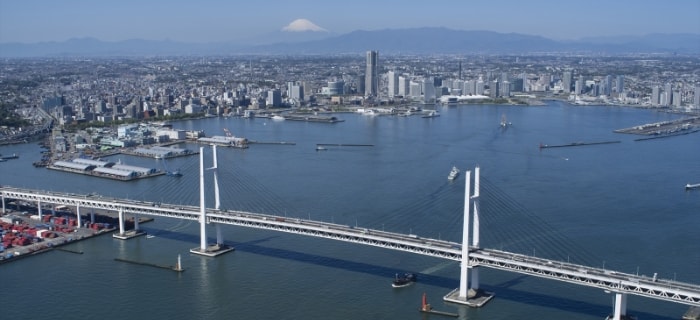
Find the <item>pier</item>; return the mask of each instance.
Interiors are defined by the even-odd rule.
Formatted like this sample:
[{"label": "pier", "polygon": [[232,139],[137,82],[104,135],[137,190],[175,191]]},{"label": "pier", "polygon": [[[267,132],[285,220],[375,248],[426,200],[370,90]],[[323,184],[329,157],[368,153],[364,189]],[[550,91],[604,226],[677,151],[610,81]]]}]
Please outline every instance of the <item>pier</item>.
[{"label": "pier", "polygon": [[[178,265],[172,266],[161,265],[152,263],[144,262],[119,258],[114,258],[115,261],[127,263],[137,265],[147,266],[155,268],[169,270],[177,272],[184,272],[184,269],[182,269],[178,261]],[[179,257],[178,260],[179,261]]]},{"label": "pier", "polygon": [[596,145],[609,144],[621,143],[622,142],[617,140],[615,141],[611,141],[589,142],[572,142],[574,143],[556,145],[540,144],[539,147],[540,149],[551,148],[571,147]]}]

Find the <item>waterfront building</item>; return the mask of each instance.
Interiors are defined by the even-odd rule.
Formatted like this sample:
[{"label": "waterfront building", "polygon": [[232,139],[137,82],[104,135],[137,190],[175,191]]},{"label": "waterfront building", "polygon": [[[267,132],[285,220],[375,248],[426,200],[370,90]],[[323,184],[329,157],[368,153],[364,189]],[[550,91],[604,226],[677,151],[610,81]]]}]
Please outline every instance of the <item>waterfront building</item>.
[{"label": "waterfront building", "polygon": [[604,91],[604,95],[608,96],[612,95],[612,88],[613,80],[612,75],[607,75],[605,79]]},{"label": "waterfront building", "polygon": [[485,88],[485,84],[483,80],[480,77],[479,79],[476,83],[475,90],[476,88],[476,94],[479,95],[484,95]]},{"label": "waterfront building", "polygon": [[365,96],[377,96],[378,92],[378,51],[367,51],[366,56],[366,61],[365,84]]},{"label": "waterfront building", "polygon": [[652,88],[651,100],[650,101],[652,106],[659,106],[660,104],[660,88],[658,85],[654,85]]},{"label": "waterfront building", "polygon": [[673,95],[672,99],[673,103],[673,106],[678,107],[679,107],[682,105],[682,101],[681,92],[679,91],[673,91]]},{"label": "waterfront building", "polygon": [[399,95],[399,78],[397,73],[393,71],[389,71],[387,74],[388,80],[388,97],[391,98],[395,97],[395,96]]},{"label": "waterfront building", "polygon": [[417,98],[421,96],[422,92],[421,87],[421,83],[419,83],[415,81],[410,81],[410,86],[409,95],[412,97]]},{"label": "waterfront building", "polygon": [[489,95],[491,98],[495,98],[499,97],[499,84],[498,80],[493,80],[490,84],[490,90]]},{"label": "waterfront building", "polygon": [[277,107],[281,107],[282,104],[281,93],[279,89],[272,89],[274,90],[269,90],[267,95],[266,106],[275,108]]},{"label": "waterfront building", "polygon": [[562,88],[565,94],[566,93],[570,93],[572,84],[573,78],[572,72],[568,71],[563,72],[562,81]]},{"label": "waterfront building", "polygon": [[295,84],[293,84],[290,88],[290,90],[288,96],[291,99],[298,102],[304,101],[304,90],[303,86]]},{"label": "waterfront building", "polygon": [[410,84],[409,80],[405,77],[403,76],[399,76],[398,79],[398,95],[405,97],[409,95],[410,89]]},{"label": "waterfront building", "polygon": [[433,79],[429,78],[425,78],[423,82],[423,99],[424,103],[433,103],[435,102],[436,94],[435,86],[434,77]]},{"label": "waterfront building", "polygon": [[700,84],[699,84],[695,86],[694,93],[694,104],[695,108],[700,108]]},{"label": "waterfront building", "polygon": [[664,91],[665,93],[664,106],[671,106],[672,102],[673,102],[672,91],[672,84],[670,83],[666,83],[665,86]]},{"label": "waterfront building", "polygon": [[510,95],[511,87],[510,89],[511,83],[508,81],[503,81],[499,83],[499,88],[498,93],[500,97],[509,97]]}]

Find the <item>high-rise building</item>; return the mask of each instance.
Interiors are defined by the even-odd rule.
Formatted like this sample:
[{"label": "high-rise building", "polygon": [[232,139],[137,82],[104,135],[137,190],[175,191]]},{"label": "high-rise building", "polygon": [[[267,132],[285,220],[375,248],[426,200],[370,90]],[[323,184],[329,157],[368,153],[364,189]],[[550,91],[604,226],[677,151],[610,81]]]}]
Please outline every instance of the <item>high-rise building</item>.
[{"label": "high-rise building", "polygon": [[694,104],[695,108],[700,108],[700,84],[699,84],[695,86],[694,93]]},{"label": "high-rise building", "polygon": [[571,72],[569,71],[567,71],[563,73],[562,80],[562,88],[564,92],[564,93],[568,93],[571,91],[571,87],[573,79],[573,76]]},{"label": "high-rise building", "polygon": [[491,98],[495,98],[499,97],[499,84],[498,80],[494,80],[490,83],[489,90],[489,94]]},{"label": "high-rise building", "polygon": [[665,86],[664,90],[665,96],[664,106],[671,106],[671,105],[673,101],[672,95],[673,97],[672,90],[672,84],[670,83],[666,83]]},{"label": "high-rise building", "polygon": [[397,75],[394,71],[390,71],[387,73],[388,79],[388,94],[389,98],[392,98],[398,95],[399,95],[399,80],[398,73]]},{"label": "high-rise building", "polygon": [[660,87],[657,85],[656,85],[652,87],[652,92],[650,101],[652,106],[658,106],[660,103]]},{"label": "high-rise building", "polygon": [[622,75],[618,75],[616,79],[616,90],[618,94],[623,92],[624,90],[624,76]]},{"label": "high-rise building", "polygon": [[682,105],[682,101],[681,92],[679,91],[674,91],[672,95],[673,95],[672,101],[673,99],[673,106],[679,107]]},{"label": "high-rise building", "polygon": [[436,96],[435,83],[435,79],[433,78],[425,78],[423,82],[423,99],[424,103],[434,103],[435,101]]},{"label": "high-rise building", "polygon": [[304,91],[303,86],[297,85],[298,84],[294,84],[290,87],[290,91],[288,94],[288,98],[289,98],[298,102],[300,102],[304,100]]},{"label": "high-rise building", "polygon": [[366,56],[366,61],[365,84],[365,96],[377,96],[378,92],[378,51],[367,51]]},{"label": "high-rise building", "polygon": [[509,81],[503,81],[499,83],[499,91],[498,95],[501,97],[509,97],[510,95],[510,85],[511,85]]},{"label": "high-rise building", "polygon": [[267,106],[272,107],[280,107],[282,103],[281,97],[281,93],[279,89],[268,90],[268,95],[266,103]]},{"label": "high-rise building", "polygon": [[398,78],[398,95],[405,97],[409,95],[410,89],[410,85],[409,81],[406,77],[400,76]]}]

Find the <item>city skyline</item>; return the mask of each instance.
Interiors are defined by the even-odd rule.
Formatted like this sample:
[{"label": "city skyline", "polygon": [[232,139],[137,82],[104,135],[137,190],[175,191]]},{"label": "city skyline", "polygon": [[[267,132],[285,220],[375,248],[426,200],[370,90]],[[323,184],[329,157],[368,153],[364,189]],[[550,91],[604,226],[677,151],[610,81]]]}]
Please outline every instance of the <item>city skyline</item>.
[{"label": "city skyline", "polygon": [[[373,30],[430,27],[444,27],[457,30],[485,30],[503,33],[517,33],[541,36],[557,40],[626,35],[642,35],[656,33],[685,33],[700,34],[700,21],[696,18],[700,9],[700,0],[678,0],[670,3],[625,1],[589,1],[582,7],[569,2],[543,0],[534,5],[519,1],[503,0],[497,6],[483,0],[449,3],[438,7],[418,2],[383,1],[378,3],[362,0],[354,1],[350,8],[307,0],[291,2],[271,1],[264,8],[253,2],[222,2],[211,0],[189,2],[153,0],[143,3],[130,0],[115,2],[98,2],[75,0],[57,2],[41,0],[16,1],[0,0],[0,43],[31,43],[89,37],[107,41],[120,41],[132,39],[163,40],[204,43],[233,41],[244,42],[275,33],[309,29],[336,35],[359,30]],[[363,10],[369,6],[374,10]]]}]

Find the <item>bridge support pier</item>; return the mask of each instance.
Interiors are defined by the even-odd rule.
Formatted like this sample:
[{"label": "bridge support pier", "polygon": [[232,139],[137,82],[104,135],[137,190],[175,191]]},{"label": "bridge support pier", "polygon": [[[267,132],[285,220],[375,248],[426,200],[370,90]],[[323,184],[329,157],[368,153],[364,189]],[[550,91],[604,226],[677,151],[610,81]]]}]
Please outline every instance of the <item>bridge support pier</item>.
[{"label": "bridge support pier", "polygon": [[81,221],[80,204],[76,205],[76,212],[77,228],[81,228],[82,226]]},{"label": "bridge support pier", "polygon": [[145,235],[146,233],[138,229],[138,217],[134,214],[134,222],[135,230],[125,230],[125,218],[123,208],[120,207],[118,212],[119,222],[119,233],[112,234],[113,238],[122,240],[126,240],[137,237]]},{"label": "bridge support pier", "polygon": [[[190,249],[190,252],[196,254],[211,257],[215,257],[224,253],[234,250],[234,248],[223,245],[223,241],[219,225],[216,223],[217,243],[210,246],[207,244],[206,233],[206,226],[207,222],[206,215],[206,210],[204,184],[204,148],[200,146],[200,216],[199,220],[200,224],[200,247]],[[214,166],[211,168],[214,169],[215,187],[216,209],[219,209],[219,194],[217,177],[216,172],[217,168],[216,155],[216,146],[213,144],[213,150]]]},{"label": "bridge support pier", "polygon": [[607,317],[608,320],[624,320],[630,318],[626,315],[627,301],[627,294],[623,293],[616,292],[614,297],[613,314]]},{"label": "bridge support pier", "polygon": [[[479,230],[478,207],[477,203],[479,194],[479,168],[475,168],[475,188],[474,195],[471,197],[471,171],[466,171],[465,176],[465,195],[463,229],[462,250],[460,268],[460,287],[452,291],[442,298],[445,301],[466,305],[472,307],[481,307],[493,298],[494,294],[479,289],[479,273],[477,265],[470,265],[469,258],[469,252],[470,248],[469,244],[470,232],[471,208],[472,199],[474,202],[474,223],[473,246],[478,248],[479,242]],[[472,278],[471,289],[469,286],[469,269],[472,268]]]},{"label": "bridge support pier", "polygon": [[41,200],[37,200],[37,205],[39,220],[43,222],[42,209]]}]

